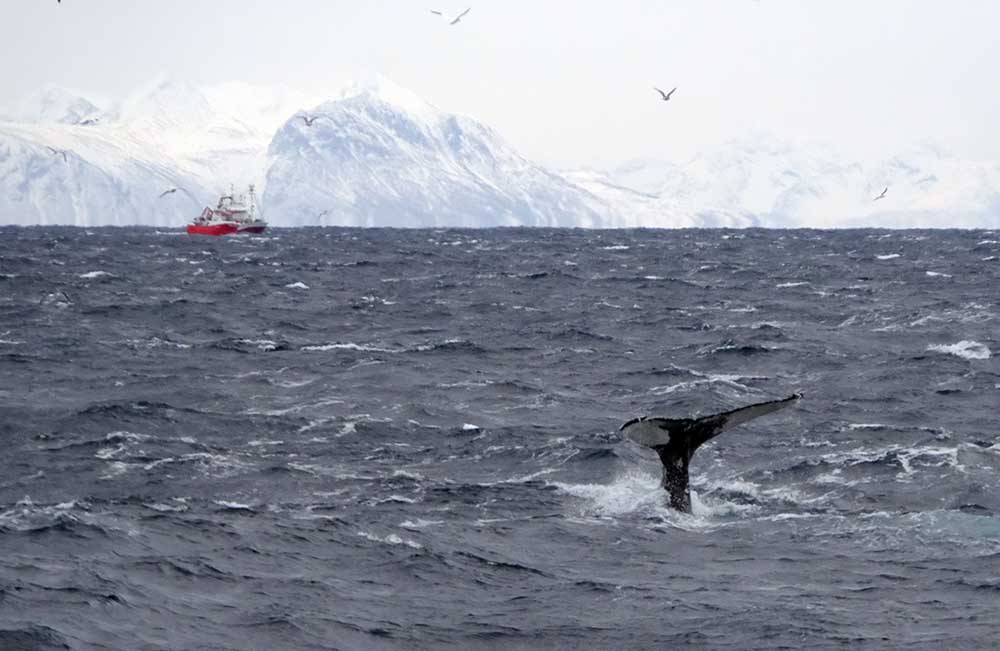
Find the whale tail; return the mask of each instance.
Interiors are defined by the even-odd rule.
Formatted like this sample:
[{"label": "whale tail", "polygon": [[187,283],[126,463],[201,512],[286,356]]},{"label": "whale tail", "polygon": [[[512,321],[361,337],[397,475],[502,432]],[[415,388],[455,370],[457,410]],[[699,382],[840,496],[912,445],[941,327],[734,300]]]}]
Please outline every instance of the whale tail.
[{"label": "whale tail", "polygon": [[672,419],[656,417],[635,418],[622,425],[620,429],[627,438],[658,453],[663,467],[663,487],[670,494],[672,507],[684,512],[690,512],[690,499],[688,466],[695,451],[703,444],[726,430],[794,404],[803,396],[800,392],[786,398],[753,404],[748,406],[699,418]]}]

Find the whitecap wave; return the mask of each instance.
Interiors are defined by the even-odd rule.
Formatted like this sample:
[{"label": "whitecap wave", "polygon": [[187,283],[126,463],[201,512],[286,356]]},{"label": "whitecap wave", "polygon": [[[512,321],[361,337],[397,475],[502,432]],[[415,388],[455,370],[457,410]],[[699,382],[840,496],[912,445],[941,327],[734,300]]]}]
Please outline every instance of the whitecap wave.
[{"label": "whitecap wave", "polygon": [[351,350],[367,352],[397,353],[401,351],[371,345],[359,344],[349,342],[347,343],[331,343],[329,344],[302,346],[301,351],[320,352],[324,352],[334,350]]},{"label": "whitecap wave", "polygon": [[989,359],[991,356],[991,351],[986,345],[979,342],[968,340],[964,340],[957,343],[949,345],[932,345],[928,346],[928,350],[954,355],[969,360],[976,360]]},{"label": "whitecap wave", "polygon": [[236,343],[255,346],[260,350],[264,352],[270,352],[278,349],[278,345],[276,341],[265,339],[239,339]]},{"label": "whitecap wave", "polygon": [[226,509],[233,510],[246,510],[251,511],[255,509],[252,505],[233,501],[219,500],[215,500],[213,503]]},{"label": "whitecap wave", "polygon": [[394,545],[405,545],[415,549],[421,549],[424,547],[416,542],[411,540],[402,538],[396,534],[389,534],[383,538],[365,531],[358,531],[357,535],[370,541]]},{"label": "whitecap wave", "polygon": [[432,526],[444,523],[444,520],[428,520],[417,518],[418,519],[402,521],[399,525],[400,528],[411,530],[420,530]]}]

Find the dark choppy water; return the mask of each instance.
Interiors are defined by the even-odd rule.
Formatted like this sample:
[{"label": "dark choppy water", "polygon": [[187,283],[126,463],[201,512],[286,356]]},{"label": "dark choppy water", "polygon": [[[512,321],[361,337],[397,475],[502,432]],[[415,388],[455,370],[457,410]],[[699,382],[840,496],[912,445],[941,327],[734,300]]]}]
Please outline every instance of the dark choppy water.
[{"label": "dark choppy water", "polygon": [[[2,649],[494,649],[662,648],[683,642],[718,648],[994,648],[1000,635],[1000,363],[1000,234],[984,232],[645,231],[619,232],[516,230],[472,231],[296,230],[253,239],[197,239],[149,230],[0,229],[0,637]],[[692,415],[798,391],[807,395],[798,408],[727,433],[700,451],[693,462],[694,516],[668,510],[655,457],[618,438],[617,425],[636,414]]]}]

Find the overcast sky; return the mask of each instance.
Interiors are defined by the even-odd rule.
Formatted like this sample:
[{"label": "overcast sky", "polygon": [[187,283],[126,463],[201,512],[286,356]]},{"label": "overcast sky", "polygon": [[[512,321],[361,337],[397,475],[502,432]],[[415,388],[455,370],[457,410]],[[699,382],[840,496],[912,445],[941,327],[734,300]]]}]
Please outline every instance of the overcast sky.
[{"label": "overcast sky", "polygon": [[[434,0],[428,3],[410,0],[62,0],[4,0],[0,9],[0,103],[7,103],[40,86],[54,84],[119,96],[162,74],[199,84],[238,80],[332,93],[358,76],[377,71],[447,111],[464,113],[487,122],[523,153],[546,164],[607,166],[639,156],[680,160],[744,133],[763,130],[782,136],[830,142],[859,155],[893,154],[909,146],[932,142],[959,156],[1000,160],[1000,2],[993,0],[624,0],[597,2],[589,0]],[[469,5],[473,9],[458,25],[450,26],[427,10],[432,6],[453,14]],[[659,101],[653,87],[679,88],[669,103]]]}]

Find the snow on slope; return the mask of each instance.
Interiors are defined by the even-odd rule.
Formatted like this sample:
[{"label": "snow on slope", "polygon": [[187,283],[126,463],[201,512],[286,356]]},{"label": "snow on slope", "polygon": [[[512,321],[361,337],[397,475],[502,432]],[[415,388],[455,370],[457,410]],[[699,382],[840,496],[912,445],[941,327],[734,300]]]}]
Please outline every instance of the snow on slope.
[{"label": "snow on slope", "polygon": [[[172,161],[149,155],[148,150],[96,128],[70,125],[25,125],[0,123],[0,221],[7,224],[66,224],[82,226],[142,224],[159,225],[180,225],[202,208],[194,198],[177,193],[161,200],[156,199],[166,188],[182,185],[188,192],[205,195],[206,191],[193,180],[180,175]],[[48,146],[65,152],[65,156],[49,151]]]},{"label": "snow on slope", "polygon": [[78,124],[90,118],[100,118],[104,112],[104,102],[86,96],[82,93],[54,86],[47,86],[30,94],[12,106],[0,110],[0,120],[13,122]]},{"label": "snow on slope", "polygon": [[318,119],[308,127],[298,114],[287,121],[272,140],[264,204],[267,217],[275,223],[293,225],[314,223],[362,226],[603,226],[596,199],[561,177],[526,160],[511,149],[489,127],[469,118],[442,112],[410,92],[380,77],[343,91],[340,99],[324,103],[307,112]]},{"label": "snow on slope", "polygon": [[[610,183],[626,183],[642,177],[650,194],[664,206],[682,206],[682,210],[725,215],[749,215],[754,223],[771,227],[968,227],[994,228],[1000,225],[1000,164],[959,160],[931,147],[922,147],[884,161],[862,163],[846,157],[822,145],[791,143],[766,134],[755,134],[704,153],[680,166],[654,161],[639,161],[606,173]],[[888,186],[887,198],[877,202],[872,199]],[[650,180],[663,173],[659,186]]]},{"label": "snow on slope", "polygon": [[606,215],[605,226],[617,228],[675,228],[698,227],[723,227],[740,228],[760,225],[755,215],[735,209],[701,209],[668,196],[662,197],[657,194],[637,191],[614,182],[605,174],[592,170],[576,170],[564,172],[566,178],[598,199],[599,204],[594,207]]},{"label": "snow on slope", "polygon": [[[118,102],[98,102],[69,91],[49,88],[0,113],[16,121],[0,122],[0,223],[24,224],[127,225],[182,226],[233,184],[240,186],[263,181],[267,146],[274,132],[290,113],[312,98],[304,93],[235,83],[202,89],[164,78]],[[159,199],[161,192],[175,186],[182,190]],[[52,152],[49,147],[66,152],[66,158]]]}]

